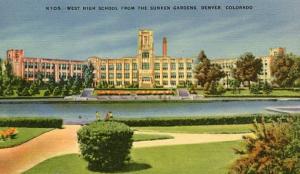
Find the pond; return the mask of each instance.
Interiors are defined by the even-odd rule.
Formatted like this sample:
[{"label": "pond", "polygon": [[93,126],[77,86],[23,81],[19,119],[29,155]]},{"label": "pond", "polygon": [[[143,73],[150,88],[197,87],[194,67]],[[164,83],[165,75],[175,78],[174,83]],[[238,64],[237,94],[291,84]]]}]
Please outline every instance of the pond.
[{"label": "pond", "polygon": [[107,104],[103,103],[88,103],[35,103],[24,103],[4,104],[0,104],[0,117],[7,116],[28,116],[51,117],[56,117],[63,118],[65,122],[82,122],[94,120],[96,111],[100,113],[103,118],[107,112],[112,111],[114,117],[166,117],[193,116],[227,115],[257,113],[270,113],[266,109],[267,107],[298,106],[300,105],[300,101],[230,101],[226,102],[222,101],[213,101],[215,102],[199,103],[111,103]]}]

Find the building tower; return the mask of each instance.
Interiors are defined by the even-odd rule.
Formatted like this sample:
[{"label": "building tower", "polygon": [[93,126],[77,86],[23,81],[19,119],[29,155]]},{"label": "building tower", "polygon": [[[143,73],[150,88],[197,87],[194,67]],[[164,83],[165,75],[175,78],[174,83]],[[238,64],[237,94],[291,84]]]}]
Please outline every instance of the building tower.
[{"label": "building tower", "polygon": [[11,64],[12,68],[12,70],[13,74],[19,77],[23,77],[22,71],[23,73],[23,65],[24,51],[22,49],[20,50],[11,49],[7,51],[7,61]]},{"label": "building tower", "polygon": [[152,88],[154,83],[153,76],[153,64],[154,50],[153,31],[144,29],[143,30],[139,30],[138,37],[138,53],[137,57],[139,70],[139,86],[143,88]]},{"label": "building tower", "polygon": [[167,48],[168,50],[167,45],[167,38],[165,37],[163,37],[162,50],[162,55],[163,57],[167,57]]}]

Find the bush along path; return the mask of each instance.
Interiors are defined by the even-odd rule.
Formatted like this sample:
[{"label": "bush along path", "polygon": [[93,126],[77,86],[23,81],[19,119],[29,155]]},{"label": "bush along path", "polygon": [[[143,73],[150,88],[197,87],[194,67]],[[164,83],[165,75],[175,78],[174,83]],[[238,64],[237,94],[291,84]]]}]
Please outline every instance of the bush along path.
[{"label": "bush along path", "polygon": [[[56,129],[52,131],[46,133],[34,139],[19,146],[11,148],[0,149],[0,165],[1,173],[12,174],[21,173],[31,168],[41,162],[49,158],[60,155],[74,153],[79,153],[79,146],[77,142],[77,132],[81,126],[77,125],[68,125],[61,129]],[[169,135],[175,138],[173,139],[160,140],[152,141],[148,141],[134,142],[132,147],[137,148],[159,146],[167,145],[192,144],[228,141],[241,140],[243,135],[248,135],[246,134],[190,134],[174,133],[142,132],[136,132],[134,133],[147,134],[158,134]]]}]

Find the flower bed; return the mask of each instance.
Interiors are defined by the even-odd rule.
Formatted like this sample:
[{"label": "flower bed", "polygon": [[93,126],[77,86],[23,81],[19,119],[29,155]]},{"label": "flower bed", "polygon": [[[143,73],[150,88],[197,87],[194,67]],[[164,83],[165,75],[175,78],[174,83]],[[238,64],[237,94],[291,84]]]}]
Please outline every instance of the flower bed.
[{"label": "flower bed", "polygon": [[98,95],[174,95],[174,91],[170,90],[129,90],[131,91],[127,90],[97,90],[96,93]]},{"label": "flower bed", "polygon": [[0,131],[0,140],[3,140],[4,141],[8,139],[12,139],[16,138],[16,137],[18,133],[17,129],[15,128],[7,128],[9,129],[1,130]]}]

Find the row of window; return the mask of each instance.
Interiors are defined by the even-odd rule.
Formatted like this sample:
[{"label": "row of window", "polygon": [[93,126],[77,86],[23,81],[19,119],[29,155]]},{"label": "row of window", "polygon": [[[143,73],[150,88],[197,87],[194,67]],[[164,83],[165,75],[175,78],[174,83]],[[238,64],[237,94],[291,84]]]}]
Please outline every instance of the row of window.
[{"label": "row of window", "polygon": [[[32,62],[24,62],[24,67],[25,69],[29,68],[33,68],[37,69],[39,65],[42,69],[55,69],[55,64],[45,63],[40,64]],[[71,65],[65,64],[59,64],[59,69],[68,70],[69,70],[70,66]],[[74,65],[73,66],[73,70],[82,70],[83,66],[84,65],[78,64]]]},{"label": "row of window", "polygon": [[[178,72],[178,77],[179,79],[183,79],[184,77],[184,73],[180,72],[179,74]],[[175,72],[172,72],[171,74],[171,78],[176,79],[177,75]],[[168,73],[162,73],[162,77],[165,78],[169,78],[169,77]],[[160,73],[155,73],[155,79],[159,79],[160,77]],[[187,78],[192,78],[192,73],[188,72],[187,74]]]},{"label": "row of window", "polygon": [[[145,70],[149,70],[150,68],[150,64],[146,62],[143,62],[142,65],[142,69]],[[162,69],[164,70],[168,70],[169,68],[169,64],[167,63],[163,63],[162,65]],[[122,70],[123,68],[121,63],[117,63],[116,66],[116,70]],[[170,68],[172,70],[176,70],[177,63],[171,63]],[[178,69],[180,70],[184,70],[184,63],[178,63]],[[154,69],[156,70],[160,70],[160,63],[155,63],[154,65]],[[124,65],[124,69],[126,70],[130,70],[130,65],[129,63],[125,63]],[[187,70],[191,70],[192,68],[192,64],[190,63],[186,63],[186,66]],[[109,64],[108,67],[109,70],[113,70],[115,69],[115,65],[113,64]],[[137,70],[137,63],[133,63],[132,65],[132,69],[135,70]],[[100,66],[100,70],[106,70],[106,64],[104,64]]]},{"label": "row of window", "polygon": [[[121,63],[117,63],[116,66],[116,70],[120,70],[124,69],[122,67],[123,65]],[[124,66],[125,71],[126,70],[130,70],[130,65],[129,63],[125,63]],[[109,64],[108,67],[109,70],[114,70],[115,68],[114,64]],[[100,70],[106,70],[106,64],[102,64],[100,67]],[[132,69],[135,70],[137,70],[137,64],[135,63],[132,64]]]}]

